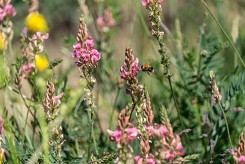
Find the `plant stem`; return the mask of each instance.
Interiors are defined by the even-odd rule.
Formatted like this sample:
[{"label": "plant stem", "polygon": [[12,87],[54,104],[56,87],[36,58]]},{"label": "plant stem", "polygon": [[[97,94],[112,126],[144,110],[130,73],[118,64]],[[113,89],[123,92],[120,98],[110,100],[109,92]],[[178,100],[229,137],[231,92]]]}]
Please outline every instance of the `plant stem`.
[{"label": "plant stem", "polygon": [[[93,126],[94,122],[93,120],[95,107],[93,105],[93,103],[92,103],[88,112],[89,128],[90,128],[89,133],[89,142],[88,151],[87,162],[89,162],[89,159],[91,155],[91,145],[93,141],[95,151],[97,156],[98,154],[97,144],[96,142],[94,132]],[[91,93],[91,97],[93,97],[92,95]],[[91,90],[90,90],[91,92],[93,91]]]},{"label": "plant stem", "polygon": [[117,91],[113,106],[112,113],[111,111],[109,122],[109,129],[111,129],[112,125],[112,121],[114,114],[117,101],[119,96],[120,90],[120,88],[118,88]]},{"label": "plant stem", "polygon": [[219,101],[219,105],[220,107],[225,121],[227,132],[228,137],[231,150],[233,147],[233,145],[231,139],[229,128],[226,116],[224,112],[224,110],[220,103]]},{"label": "plant stem", "polygon": [[169,77],[168,75],[168,80],[171,92],[174,102],[175,108],[176,108],[178,117],[183,128],[185,129],[184,122],[183,124],[182,120],[179,108],[178,107],[176,99],[174,95],[172,84],[170,75]]},{"label": "plant stem", "polygon": [[236,48],[234,44],[226,32],[222,26],[213,14],[204,0],[200,0],[201,2],[205,7],[211,15],[214,20],[220,28],[230,44],[238,57],[242,64],[245,69],[245,64],[242,58],[241,57],[241,56]]}]

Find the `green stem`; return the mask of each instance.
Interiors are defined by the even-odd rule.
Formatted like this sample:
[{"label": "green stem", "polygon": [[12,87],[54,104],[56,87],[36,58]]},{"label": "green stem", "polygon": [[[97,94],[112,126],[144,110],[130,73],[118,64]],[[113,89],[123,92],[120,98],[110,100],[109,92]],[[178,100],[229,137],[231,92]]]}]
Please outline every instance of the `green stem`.
[{"label": "green stem", "polygon": [[112,121],[115,111],[116,104],[119,96],[120,90],[120,88],[118,88],[117,91],[113,106],[112,113],[111,111],[109,122],[109,129],[113,128],[112,127]]},{"label": "green stem", "polygon": [[[95,138],[93,125],[94,123],[93,119],[94,115],[94,107],[92,105],[94,104],[92,103],[88,112],[89,128],[90,128],[89,133],[89,142],[88,151],[87,162],[89,162],[89,159],[91,155],[91,145],[93,141],[95,151],[97,156],[98,154],[97,143]],[[93,97],[92,94],[91,97]],[[91,89],[90,91],[92,92]]]},{"label": "green stem", "polygon": [[211,15],[214,20],[220,28],[227,39],[235,52],[242,64],[245,69],[245,64],[241,57],[241,56],[235,46],[230,38],[222,26],[213,14],[204,0],[200,0],[201,2],[205,7]]},{"label": "green stem", "polygon": [[233,146],[230,134],[228,123],[226,116],[224,112],[224,110],[220,103],[219,101],[219,105],[220,107],[225,121],[227,132],[228,137],[231,150],[233,147]]},{"label": "green stem", "polygon": [[171,78],[172,77],[168,76],[168,80],[171,92],[173,100],[174,100],[174,104],[177,111],[178,119],[179,119],[181,124],[183,128],[184,129],[185,129],[184,122],[183,124],[180,112],[180,108],[179,110],[176,99],[174,94],[172,85]]}]

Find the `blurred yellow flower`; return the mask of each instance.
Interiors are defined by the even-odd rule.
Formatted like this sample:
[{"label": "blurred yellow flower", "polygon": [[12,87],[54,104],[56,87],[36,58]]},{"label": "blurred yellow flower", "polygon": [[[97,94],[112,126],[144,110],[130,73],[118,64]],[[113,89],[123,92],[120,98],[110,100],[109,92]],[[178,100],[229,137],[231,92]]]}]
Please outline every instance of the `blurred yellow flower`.
[{"label": "blurred yellow flower", "polygon": [[37,12],[32,12],[34,13],[31,13],[26,17],[25,24],[28,30],[28,31],[35,32],[41,32],[45,33],[48,32],[48,27],[45,19],[43,15]]},{"label": "blurred yellow flower", "polygon": [[46,59],[45,55],[37,54],[35,56],[34,62],[35,60],[35,66],[38,71],[42,71],[46,69],[47,68],[49,64],[47,58]]},{"label": "blurred yellow flower", "polygon": [[5,44],[3,34],[4,33],[0,32],[0,51],[3,51],[5,48]]}]

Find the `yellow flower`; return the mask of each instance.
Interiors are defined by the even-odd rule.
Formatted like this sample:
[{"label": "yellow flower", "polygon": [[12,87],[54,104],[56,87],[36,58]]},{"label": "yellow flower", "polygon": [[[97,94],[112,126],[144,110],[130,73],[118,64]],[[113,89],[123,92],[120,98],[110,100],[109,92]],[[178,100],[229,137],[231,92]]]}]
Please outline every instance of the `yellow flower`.
[{"label": "yellow flower", "polygon": [[47,59],[44,55],[38,54],[36,54],[35,57],[34,62],[35,60],[35,66],[38,71],[42,71],[46,69],[47,68],[49,64]]},{"label": "yellow flower", "polygon": [[3,51],[5,48],[5,43],[4,39],[3,34],[4,33],[0,32],[0,51]]},{"label": "yellow flower", "polygon": [[45,19],[43,15],[37,12],[33,12],[31,13],[26,17],[25,24],[28,30],[32,32],[41,32],[46,33],[48,31],[48,27]]}]

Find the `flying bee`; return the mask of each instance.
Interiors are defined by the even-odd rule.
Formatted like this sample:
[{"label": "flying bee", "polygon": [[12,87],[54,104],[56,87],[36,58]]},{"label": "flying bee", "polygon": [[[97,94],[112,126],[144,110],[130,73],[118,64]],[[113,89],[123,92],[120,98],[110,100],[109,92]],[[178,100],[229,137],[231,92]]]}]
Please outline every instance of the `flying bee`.
[{"label": "flying bee", "polygon": [[152,73],[154,72],[154,68],[148,64],[144,64],[141,66],[141,70],[144,72],[149,73],[147,74]]}]

